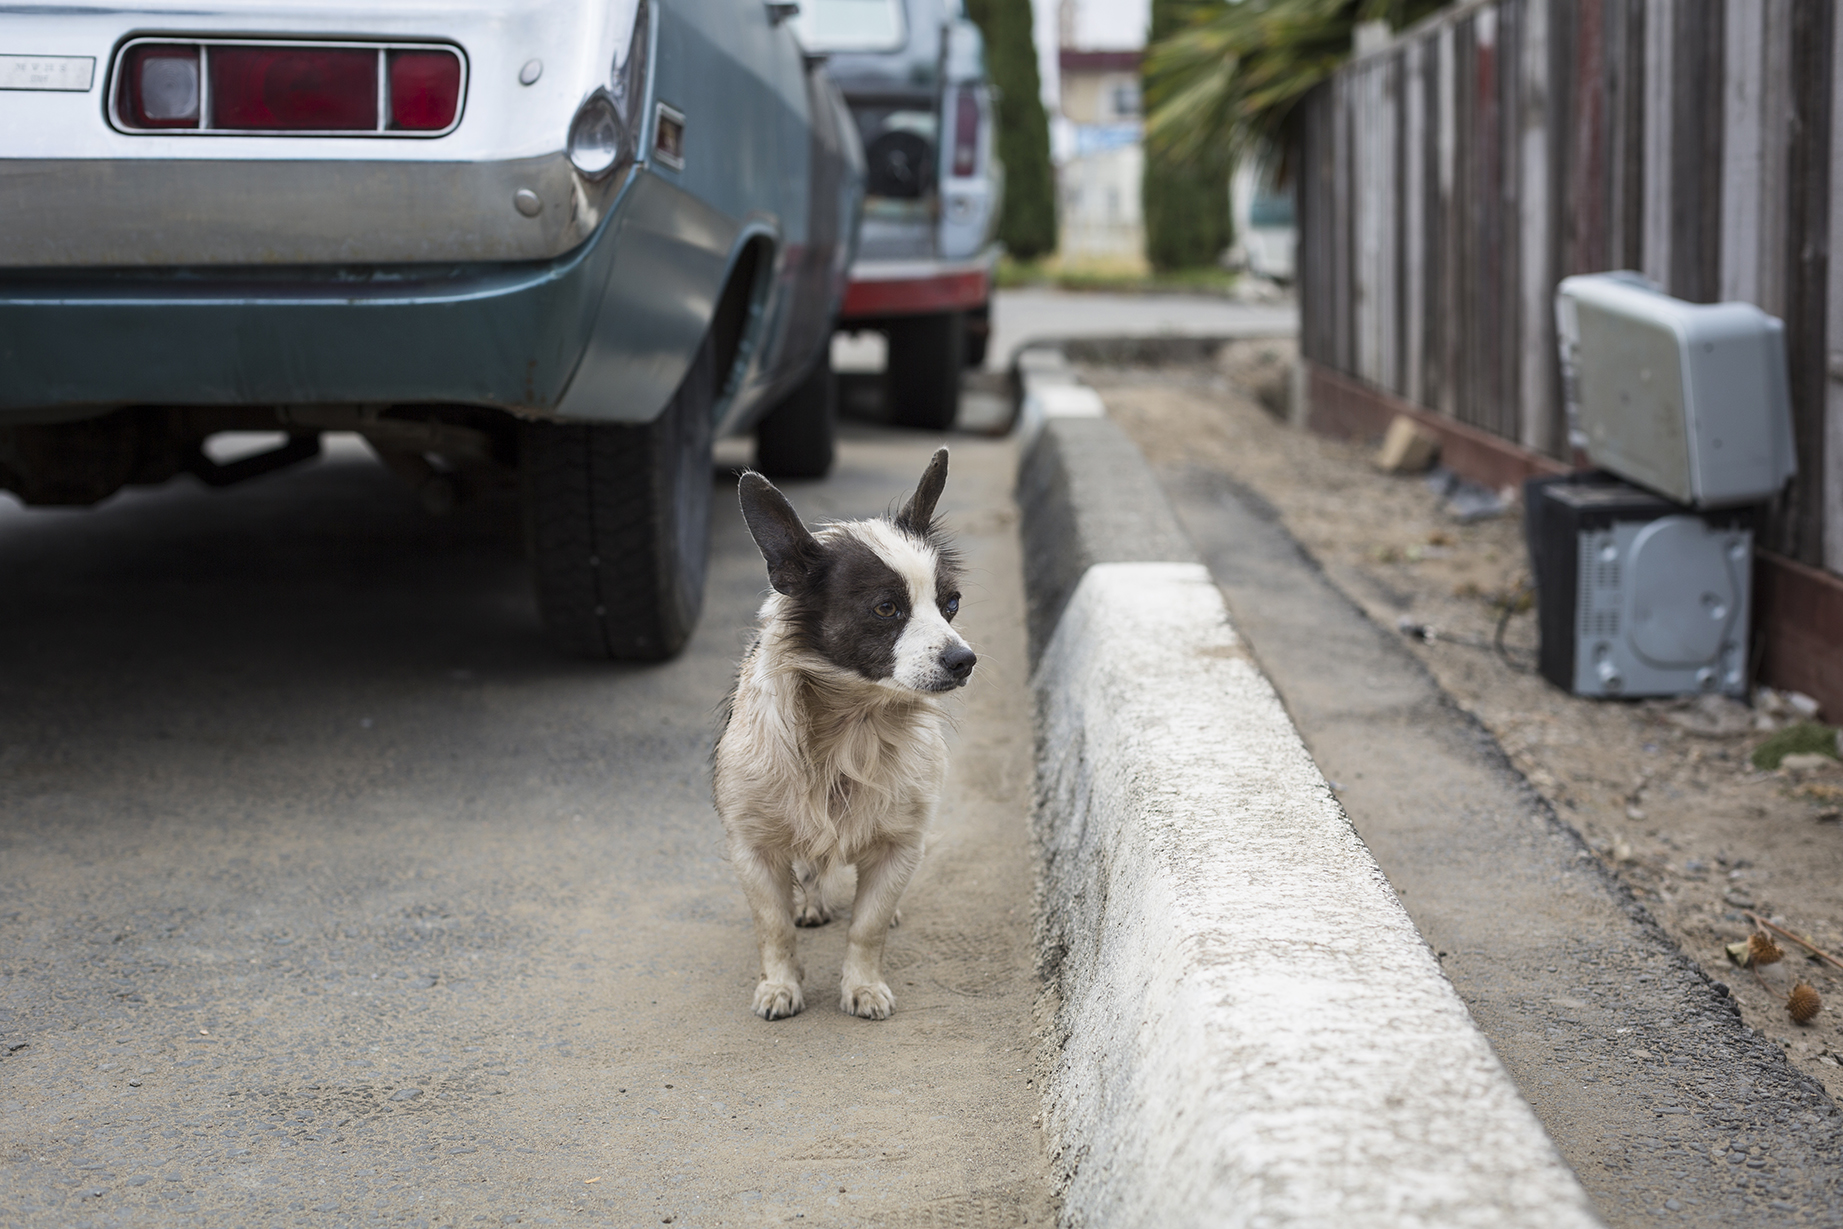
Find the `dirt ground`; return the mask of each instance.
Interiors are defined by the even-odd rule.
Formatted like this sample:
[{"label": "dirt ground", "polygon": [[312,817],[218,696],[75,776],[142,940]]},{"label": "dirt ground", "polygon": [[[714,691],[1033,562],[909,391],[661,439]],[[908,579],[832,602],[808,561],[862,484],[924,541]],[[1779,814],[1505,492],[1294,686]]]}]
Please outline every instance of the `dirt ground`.
[{"label": "dirt ground", "polygon": [[[1213,466],[1269,502],[1335,584],[1381,625],[1398,628],[1446,691],[1491,730],[1518,769],[1628,885],[1678,944],[1733,991],[1749,1024],[1784,1046],[1789,1059],[1843,1097],[1843,974],[1781,939],[1787,958],[1754,972],[1732,964],[1724,948],[1754,932],[1748,909],[1843,957],[1843,765],[1764,773],[1751,767],[1751,752],[1791,714],[1772,714],[1773,695],[1753,708],[1730,702],[1600,701],[1571,697],[1533,673],[1537,620],[1519,593],[1529,576],[1518,504],[1495,517],[1463,524],[1424,476],[1386,476],[1372,465],[1375,441],[1336,441],[1292,429],[1280,418],[1292,352],[1289,342],[1249,341],[1225,346],[1214,364],[1151,368],[1083,367],[1081,373],[1154,463]],[[1784,1002],[1800,978],[1823,994],[1825,1007],[1808,1026],[1792,1022]],[[1515,608],[1504,628],[1502,653],[1492,643],[1507,599]]]}]

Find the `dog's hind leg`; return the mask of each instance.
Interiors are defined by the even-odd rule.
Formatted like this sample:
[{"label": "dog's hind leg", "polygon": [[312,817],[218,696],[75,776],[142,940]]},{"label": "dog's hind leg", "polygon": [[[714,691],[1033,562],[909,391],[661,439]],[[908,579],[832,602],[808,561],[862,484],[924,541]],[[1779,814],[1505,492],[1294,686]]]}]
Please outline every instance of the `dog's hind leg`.
[{"label": "dog's hind leg", "polygon": [[804,1008],[801,986],[802,972],[795,960],[795,936],[791,866],[786,858],[764,850],[741,846],[732,849],[732,858],[752,913],[761,959],[761,978],[754,992],[752,1010],[764,1019],[773,1020],[792,1016]]},{"label": "dog's hind leg", "polygon": [[899,899],[923,857],[920,841],[913,844],[893,844],[881,846],[857,862],[858,882],[841,983],[840,1010],[869,1019],[887,1019],[894,1009],[894,997],[881,975],[881,962],[886,936],[898,911]]},{"label": "dog's hind leg", "polygon": [[797,860],[792,864],[795,883],[794,903],[795,907],[794,918],[796,926],[805,927],[823,926],[833,918],[826,901],[825,881],[828,876],[821,865],[805,860]]}]

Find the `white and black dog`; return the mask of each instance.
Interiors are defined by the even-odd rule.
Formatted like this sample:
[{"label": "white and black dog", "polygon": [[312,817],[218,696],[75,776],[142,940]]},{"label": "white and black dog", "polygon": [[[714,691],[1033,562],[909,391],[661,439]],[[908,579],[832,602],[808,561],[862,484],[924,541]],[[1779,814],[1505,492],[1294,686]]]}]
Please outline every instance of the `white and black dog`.
[{"label": "white and black dog", "polygon": [[756,472],[743,473],[739,485],[743,516],[768,565],[773,591],[760,610],[761,632],[742,660],[725,727],[714,752],[714,798],[754,921],[763,971],[752,1000],[755,1013],[771,1021],[802,1011],[801,969],[795,959],[795,926],[829,921],[822,887],[832,871],[854,865],[857,883],[841,984],[841,1011],[872,1019],[888,1018],[895,1001],[881,974],[882,952],[903,891],[918,865],[945,779],[947,753],[941,697],[969,681],[976,655],[950,622],[959,609],[959,560],[942,536],[933,513],[947,476],[947,451],[936,452],[912,498],[891,518],[825,524],[810,533],[781,492]]}]

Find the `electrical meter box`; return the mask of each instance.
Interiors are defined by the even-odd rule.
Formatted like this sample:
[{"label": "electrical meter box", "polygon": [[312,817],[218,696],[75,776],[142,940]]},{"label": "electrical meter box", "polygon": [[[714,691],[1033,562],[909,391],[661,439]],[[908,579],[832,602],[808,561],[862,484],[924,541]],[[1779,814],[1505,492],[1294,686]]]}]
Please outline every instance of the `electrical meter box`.
[{"label": "electrical meter box", "polygon": [[1749,303],[1695,304],[1669,297],[1632,272],[1566,277],[1557,288],[1556,308],[1565,394],[1575,441],[1598,467],[1689,507],[1711,508],[1769,501],[1796,472],[1783,323]]},{"label": "electrical meter box", "polygon": [[1588,473],[1530,479],[1525,485],[1526,535],[1538,596],[1539,672],[1557,686],[1582,696],[1653,696],[1705,692],[1746,695],[1754,509],[1699,511],[1677,505],[1606,474]]}]

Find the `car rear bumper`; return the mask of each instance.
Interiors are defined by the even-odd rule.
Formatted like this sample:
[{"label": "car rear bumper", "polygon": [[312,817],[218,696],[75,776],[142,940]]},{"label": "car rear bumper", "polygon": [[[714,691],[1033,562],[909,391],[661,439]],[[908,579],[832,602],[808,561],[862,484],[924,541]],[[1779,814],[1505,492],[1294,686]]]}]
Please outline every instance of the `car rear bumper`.
[{"label": "car rear bumper", "polygon": [[989,302],[997,253],[995,248],[968,261],[939,261],[859,260],[852,266],[840,318],[842,324],[901,316],[972,310]]},{"label": "car rear bumper", "polygon": [[649,422],[665,407],[706,331],[737,235],[737,224],[643,167],[631,175],[597,232],[574,250],[553,260],[499,263],[74,270],[0,270],[0,425],[78,419],[128,405],[209,406],[360,406],[465,404],[507,410],[520,416],[618,422]]},{"label": "car rear bumper", "polygon": [[556,412],[592,339],[622,238],[623,208],[574,252],[546,261],[486,263],[15,270],[0,271],[0,423],[74,419],[122,405],[266,405],[467,403],[538,415]]},{"label": "car rear bumper", "polygon": [[152,159],[134,160],[0,159],[0,198],[7,201],[7,221],[0,228],[0,268],[156,267],[218,265],[536,261],[558,257],[583,243],[598,227],[622,177],[589,183],[559,154],[490,162]]}]

